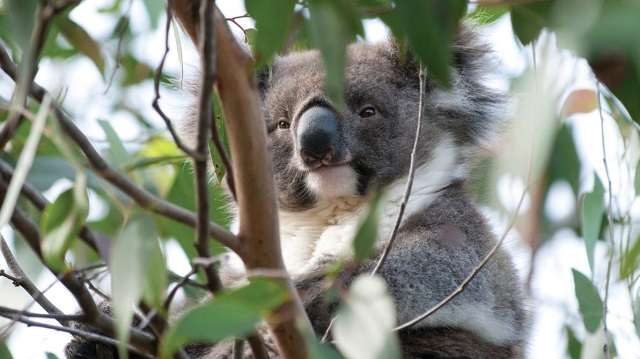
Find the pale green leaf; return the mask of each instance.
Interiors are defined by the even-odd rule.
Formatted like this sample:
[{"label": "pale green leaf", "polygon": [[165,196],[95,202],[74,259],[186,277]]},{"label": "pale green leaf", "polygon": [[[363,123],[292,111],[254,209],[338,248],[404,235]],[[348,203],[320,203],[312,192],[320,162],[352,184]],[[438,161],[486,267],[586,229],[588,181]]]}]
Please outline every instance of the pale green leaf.
[{"label": "pale green leaf", "polygon": [[[116,323],[116,331],[118,339],[126,342],[130,334],[129,329],[133,314],[134,307],[143,296],[158,296],[165,290],[161,283],[166,283],[166,269],[164,263],[160,263],[157,254],[153,254],[159,250],[155,222],[150,215],[138,215],[127,223],[115,242],[112,249],[109,264],[111,275],[112,298]],[[122,345],[118,349],[122,357],[126,349]],[[152,298],[151,303],[157,303],[157,299]]]},{"label": "pale green leaf", "polygon": [[581,206],[581,215],[582,233],[585,243],[588,261],[590,266],[591,272],[594,273],[594,255],[595,243],[599,237],[601,225],[601,221],[604,210],[604,188],[597,175],[594,174],[594,187],[592,192],[584,194],[582,197]]},{"label": "pale green leaf", "polygon": [[377,193],[372,202],[371,207],[366,215],[360,223],[353,241],[355,256],[357,262],[362,262],[368,259],[373,253],[378,234],[378,223],[380,200],[382,197],[382,192]]},{"label": "pale green leaf", "polygon": [[603,314],[603,303],[596,288],[590,280],[582,273],[572,268],[575,288],[575,293],[579,306],[579,310],[582,316],[585,327],[589,332],[593,333],[597,331],[601,322]]},{"label": "pale green leaf", "polygon": [[162,357],[168,357],[183,345],[189,342],[213,343],[229,337],[243,337],[254,331],[257,324],[273,309],[285,301],[287,294],[286,287],[280,283],[264,279],[252,279],[248,285],[222,293],[206,304],[193,308],[184,315],[178,321],[165,335],[162,341],[161,348]]},{"label": "pale green leaf", "polygon": [[69,42],[74,48],[88,57],[96,66],[104,77],[105,63],[102,53],[101,45],[90,36],[86,31],[86,30],[76,23],[68,18],[62,18],[55,22],[60,32]]},{"label": "pale green leaf", "polygon": [[640,196],[640,162],[638,162],[636,166],[636,168],[634,176],[634,185],[636,196]]},{"label": "pale green leaf", "polygon": [[634,318],[633,320],[636,332],[636,333],[640,338],[640,295],[638,295],[637,297],[636,295],[635,303]]},{"label": "pale green leaf", "polygon": [[165,8],[165,2],[156,0],[144,0],[143,2],[147,11],[148,16],[150,21],[151,28],[156,29],[158,24],[158,20]]},{"label": "pale green leaf", "polygon": [[37,10],[36,12],[38,1],[36,0],[8,0],[6,4],[8,7],[10,24],[13,31],[13,37],[22,50],[23,54],[27,52],[28,46],[32,31],[34,27]]},{"label": "pale green leaf", "polygon": [[351,286],[349,293],[338,313],[331,331],[336,345],[342,354],[349,359],[391,359],[402,357],[396,332],[392,330],[396,324],[394,301],[388,293],[386,284],[382,278],[365,275],[356,278]]},{"label": "pale green leaf", "polygon": [[130,161],[131,157],[126,149],[123,144],[118,135],[109,122],[105,120],[98,120],[99,125],[101,126],[105,134],[107,140],[109,144],[109,152],[110,164],[117,169],[123,169]]},{"label": "pale green leaf", "polygon": [[64,261],[65,253],[74,242],[86,221],[89,211],[89,202],[87,188],[87,179],[86,175],[82,170],[78,170],[76,176],[76,181],[71,189],[64,192],[51,204],[46,207],[42,219],[41,230],[43,235],[42,244],[42,253],[45,261],[53,270],[62,271],[67,267]]}]

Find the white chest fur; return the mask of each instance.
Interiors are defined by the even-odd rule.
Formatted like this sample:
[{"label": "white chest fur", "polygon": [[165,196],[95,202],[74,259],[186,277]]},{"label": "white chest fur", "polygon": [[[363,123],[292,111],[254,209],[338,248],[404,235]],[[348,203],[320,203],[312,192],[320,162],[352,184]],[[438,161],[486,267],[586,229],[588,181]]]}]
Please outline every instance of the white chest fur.
[{"label": "white chest fur", "polygon": [[[328,256],[333,258],[350,257],[352,253],[352,242],[361,219],[369,210],[369,198],[355,197],[339,197],[320,201],[315,208],[302,212],[280,212],[280,229],[283,257],[288,270],[294,278],[316,270],[319,261]],[[459,150],[454,144],[451,138],[447,137],[441,140],[430,161],[416,169],[411,194],[404,213],[403,221],[428,207],[439,195],[438,191],[447,186],[453,179],[463,177],[464,173],[459,156]],[[387,188],[381,204],[377,245],[382,246],[386,244],[394,225],[405,193],[407,178],[400,178]]]}]

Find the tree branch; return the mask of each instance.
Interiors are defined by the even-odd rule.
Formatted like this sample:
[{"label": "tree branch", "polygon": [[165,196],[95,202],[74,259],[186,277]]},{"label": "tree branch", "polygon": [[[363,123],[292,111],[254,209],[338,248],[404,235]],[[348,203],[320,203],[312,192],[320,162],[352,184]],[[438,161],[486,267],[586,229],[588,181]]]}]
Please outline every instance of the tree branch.
[{"label": "tree branch", "polygon": [[[51,302],[37,287],[27,276],[22,269],[11,252],[10,249],[2,235],[0,235],[0,250],[9,268],[16,277],[14,281],[14,285],[22,287],[32,298],[37,303],[48,313],[60,317],[64,316],[64,313]],[[69,321],[56,318],[62,326],[69,326]]]},{"label": "tree branch", "polygon": [[[51,104],[64,132],[77,144],[88,160],[91,169],[104,179],[130,196],[138,205],[147,210],[174,220],[191,227],[196,227],[196,217],[194,213],[156,197],[110,167],[92,145],[88,139],[77,127],[54,99]],[[210,236],[240,255],[243,251],[237,237],[217,224],[209,222],[208,227],[208,232]],[[5,48],[0,44],[0,63],[2,69],[15,81],[16,67],[11,61]],[[44,89],[35,83],[32,83],[31,94],[37,101],[42,101],[46,93]]]},{"label": "tree branch", "polygon": [[[215,33],[215,24],[213,14],[214,3],[210,0],[203,0],[200,7],[200,21],[202,25],[198,34],[199,38],[198,47],[201,71],[200,77],[197,116],[198,125],[195,151],[198,157],[194,159],[195,174],[194,178],[196,190],[196,203],[197,211],[195,247],[200,257],[207,258],[211,257],[206,227],[209,220],[210,207],[209,200],[209,187],[207,161],[209,150],[208,143],[213,114],[212,93],[212,84],[216,78]],[[216,293],[223,288],[215,266],[203,266],[207,281],[207,288],[212,293]]]},{"label": "tree branch", "polygon": [[[257,83],[251,71],[253,62],[250,56],[237,42],[227,25],[224,17],[217,8],[215,11],[217,67],[216,87],[221,101],[230,142],[240,223],[238,236],[246,247],[246,253],[238,253],[248,269],[285,269],[280,248],[276,196],[272,168],[266,141],[266,131],[262,117],[260,100],[257,88]],[[267,323],[283,358],[308,358],[308,351],[301,330],[312,332],[309,322],[297,292],[290,279],[279,279],[289,289],[290,299],[267,318]],[[193,42],[198,45],[198,17],[194,16],[193,2],[189,0],[176,0],[175,12]],[[297,326],[296,322],[303,324],[303,330]]]}]

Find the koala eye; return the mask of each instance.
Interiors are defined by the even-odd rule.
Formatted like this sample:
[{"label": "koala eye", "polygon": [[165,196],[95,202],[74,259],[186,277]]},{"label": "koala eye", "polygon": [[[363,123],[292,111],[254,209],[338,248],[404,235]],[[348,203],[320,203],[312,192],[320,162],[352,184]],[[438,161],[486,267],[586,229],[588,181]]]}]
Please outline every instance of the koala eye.
[{"label": "koala eye", "polygon": [[282,117],[278,123],[278,129],[282,130],[286,130],[290,128],[290,122],[286,120],[283,118]]},{"label": "koala eye", "polygon": [[375,116],[377,113],[375,107],[369,105],[369,106],[364,107],[360,112],[359,115],[361,118],[369,118]]}]

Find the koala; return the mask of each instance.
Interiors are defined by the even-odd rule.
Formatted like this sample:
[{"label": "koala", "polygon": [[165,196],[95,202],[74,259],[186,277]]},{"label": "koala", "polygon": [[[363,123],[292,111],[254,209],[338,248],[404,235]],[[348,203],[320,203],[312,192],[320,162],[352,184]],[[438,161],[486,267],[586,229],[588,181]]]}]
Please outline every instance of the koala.
[{"label": "koala", "polygon": [[[420,90],[420,64],[395,41],[376,44],[356,43],[347,48],[345,108],[338,107],[325,92],[323,65],[318,51],[294,53],[277,58],[269,69],[258,74],[278,197],[282,253],[287,270],[295,281],[314,329],[321,336],[327,329],[337,306],[323,302],[323,282],[326,271],[339,260],[353,258],[352,242],[360,220],[367,212],[376,193],[383,190],[375,254],[372,259],[343,274],[338,282],[348,283],[357,275],[372,272],[391,234],[405,191],[418,118]],[[404,323],[419,316],[454,291],[493,247],[497,240],[485,217],[469,197],[465,185],[472,156],[490,142],[504,124],[506,96],[487,85],[486,80],[492,66],[488,47],[468,25],[463,24],[453,45],[452,86],[446,90],[427,78],[413,186],[395,242],[380,272],[396,304],[398,323]],[[438,311],[412,328],[399,332],[404,358],[518,358],[524,355],[528,325],[525,294],[511,259],[506,251],[499,249],[497,253],[460,294]],[[244,278],[244,267],[237,257],[222,272],[225,283],[230,286]],[[214,348],[207,358],[232,357],[228,345]]]},{"label": "koala", "polygon": [[[377,44],[357,43],[347,47],[345,106],[339,108],[326,93],[322,60],[317,50],[293,53],[276,58],[271,66],[258,76],[278,197],[282,252],[286,267],[297,286],[314,329],[320,336],[326,331],[338,305],[323,300],[324,273],[338,261],[353,258],[352,241],[360,220],[367,212],[376,193],[383,190],[375,251],[371,259],[341,274],[340,282],[349,284],[356,275],[371,273],[389,239],[405,192],[419,111],[420,85],[419,79],[420,65],[406,49],[394,40]],[[444,89],[426,77],[420,138],[415,155],[415,175],[411,192],[394,244],[379,274],[386,282],[396,305],[399,324],[414,319],[455,291],[494,245],[497,239],[484,215],[471,200],[466,185],[470,163],[474,153],[486,146],[501,128],[505,115],[505,95],[487,85],[486,77],[491,70],[490,53],[475,31],[463,24],[452,46],[451,88]],[[497,253],[458,296],[425,320],[399,333],[404,358],[518,358],[524,355],[528,325],[525,294],[512,260],[505,250],[499,248]],[[244,268],[239,258],[233,257],[221,271],[225,284],[233,286],[244,279]],[[231,344],[222,343],[209,348],[201,348],[193,355],[203,358],[231,358]],[[68,351],[69,358],[80,357]]]}]

